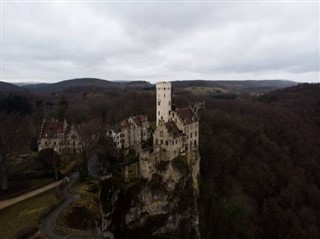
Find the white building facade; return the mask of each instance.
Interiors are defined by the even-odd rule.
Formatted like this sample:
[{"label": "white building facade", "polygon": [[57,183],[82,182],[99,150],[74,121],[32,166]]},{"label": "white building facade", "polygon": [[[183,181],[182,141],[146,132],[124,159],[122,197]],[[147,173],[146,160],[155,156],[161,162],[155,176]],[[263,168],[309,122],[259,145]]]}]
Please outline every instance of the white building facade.
[{"label": "white building facade", "polygon": [[41,127],[39,140],[38,141],[38,151],[48,148],[52,148],[56,152],[59,154],[72,153],[79,153],[81,150],[81,140],[74,126],[69,126],[66,120],[62,121],[52,120],[54,121],[47,121],[44,119]]},{"label": "white building facade", "polygon": [[112,137],[115,144],[116,148],[120,149],[124,149],[131,148],[137,150],[141,149],[142,143],[147,141],[151,137],[150,129],[150,125],[147,116],[141,115],[136,116],[131,116],[128,118],[121,121],[118,126],[107,130],[107,136]]}]

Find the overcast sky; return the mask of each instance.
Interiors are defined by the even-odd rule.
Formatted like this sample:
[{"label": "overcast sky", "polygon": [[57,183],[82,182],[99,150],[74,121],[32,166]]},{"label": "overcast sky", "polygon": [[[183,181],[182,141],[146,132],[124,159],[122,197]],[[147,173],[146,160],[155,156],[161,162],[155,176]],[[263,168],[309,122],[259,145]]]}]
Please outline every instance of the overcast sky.
[{"label": "overcast sky", "polygon": [[145,80],[153,82],[161,80],[189,80],[193,79],[216,80],[279,79],[287,79],[302,82],[319,82],[319,3],[313,2],[189,2],[135,2],[131,3],[87,2],[10,2],[4,1],[2,5],[2,80],[9,82],[35,81],[53,82],[82,77],[93,77],[111,80]]}]

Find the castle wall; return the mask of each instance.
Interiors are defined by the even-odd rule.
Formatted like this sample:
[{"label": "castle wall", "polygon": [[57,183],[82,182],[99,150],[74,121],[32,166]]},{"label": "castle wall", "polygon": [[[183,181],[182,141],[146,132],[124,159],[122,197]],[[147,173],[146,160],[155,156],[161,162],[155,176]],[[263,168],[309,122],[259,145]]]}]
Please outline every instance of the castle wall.
[{"label": "castle wall", "polygon": [[198,121],[188,124],[184,124],[174,111],[173,113],[172,111],[171,116],[173,120],[176,124],[179,129],[180,130],[187,136],[185,137],[184,138],[184,146],[186,150],[194,149],[198,148],[199,142],[199,123]]},{"label": "castle wall", "polygon": [[183,136],[177,137],[174,138],[167,130],[164,124],[160,124],[155,131],[153,135],[153,142],[154,148],[156,148],[160,151],[161,155],[161,159],[166,161],[168,160],[170,161],[177,157],[183,149]]}]

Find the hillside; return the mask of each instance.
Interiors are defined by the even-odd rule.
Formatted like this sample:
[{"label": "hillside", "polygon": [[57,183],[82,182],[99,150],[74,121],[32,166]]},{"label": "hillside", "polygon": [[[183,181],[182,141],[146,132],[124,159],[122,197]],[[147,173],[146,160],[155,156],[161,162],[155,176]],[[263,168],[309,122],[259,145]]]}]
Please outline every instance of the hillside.
[{"label": "hillside", "polygon": [[40,83],[36,84],[24,85],[24,88],[38,92],[50,93],[53,92],[61,92],[70,90],[74,92],[75,91],[91,91],[89,92],[99,91],[104,89],[119,88],[129,87],[134,89],[135,88],[141,88],[150,86],[150,82],[140,81],[117,82],[116,82],[93,78],[80,78],[76,79],[72,79],[50,84]]},{"label": "hillside", "polygon": [[11,93],[26,92],[26,89],[23,88],[13,84],[1,81],[0,82],[0,90],[1,94],[6,93],[4,94]]},{"label": "hillside", "polygon": [[207,99],[206,103],[207,109],[202,113],[201,124],[201,141],[200,154],[202,155],[201,168],[202,183],[200,204],[202,233],[203,238],[319,238],[320,234],[320,173],[320,84],[303,84],[296,86],[275,91],[258,98],[249,100],[238,100],[232,101]]},{"label": "hillside", "polygon": [[195,95],[213,95],[211,96],[220,95],[232,94],[235,95],[257,95],[269,92],[274,90],[297,85],[298,83],[292,81],[284,80],[255,80],[233,81],[220,81],[193,80],[189,81],[176,81],[172,82],[174,89],[180,91],[188,92]]},{"label": "hillside", "polygon": [[[173,88],[177,94],[182,93],[182,94],[189,93],[196,95],[224,95],[228,94],[241,95],[256,95],[291,86],[297,85],[296,82],[284,80],[258,80],[236,81],[216,81],[194,80],[189,81],[172,81]],[[154,85],[145,81],[109,81],[101,79],[91,78],[81,78],[77,79],[66,80],[56,83],[37,83],[22,85],[22,87],[32,91],[46,93],[70,91],[74,92],[79,91],[87,91],[91,92],[100,91],[104,89],[121,88],[126,88],[138,90],[154,90]]]},{"label": "hillside", "polygon": [[65,90],[70,88],[81,87],[101,87],[105,88],[109,87],[113,87],[118,84],[109,81],[93,78],[80,78],[78,79],[72,79],[50,84],[37,84],[25,85],[24,87],[28,89],[31,89],[42,92],[61,92]]},{"label": "hillside", "polygon": [[[237,98],[231,100],[217,99],[209,95],[177,94],[181,88],[174,90],[173,103],[179,107],[187,106],[190,102],[206,101],[206,108],[201,111],[200,124],[200,141],[201,169],[199,206],[200,214],[200,230],[202,238],[302,238],[320,238],[320,157],[320,84],[301,84],[296,86],[277,90],[259,95]],[[116,82],[119,87],[109,88],[92,88],[92,92],[84,94],[75,87],[65,89],[61,95],[53,94],[35,94],[31,97],[1,96],[1,115],[12,113],[19,114],[18,118],[26,121],[31,129],[33,141],[36,144],[43,117],[50,119],[67,119],[69,123],[78,125],[95,120],[100,120],[106,125],[113,125],[130,115],[145,114],[151,122],[156,118],[155,92],[153,84],[136,82],[132,83],[133,88],[129,88],[126,82]],[[181,82],[187,88],[197,87],[188,82]],[[25,140],[25,149],[31,145],[29,141]],[[133,238],[131,232],[125,238]]]}]

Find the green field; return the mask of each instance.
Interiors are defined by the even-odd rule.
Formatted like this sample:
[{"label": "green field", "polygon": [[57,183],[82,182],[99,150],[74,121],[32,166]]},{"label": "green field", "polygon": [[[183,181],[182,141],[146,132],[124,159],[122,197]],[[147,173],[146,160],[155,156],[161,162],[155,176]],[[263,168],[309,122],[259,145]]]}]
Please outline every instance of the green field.
[{"label": "green field", "polygon": [[50,191],[46,192],[4,209],[0,211],[0,226],[1,238],[11,239],[15,238],[15,233],[25,226],[30,225],[37,225],[40,217],[47,209],[49,205],[53,204],[57,199],[55,198],[54,191],[50,190]]},{"label": "green field", "polygon": [[188,87],[183,89],[184,91],[188,91],[195,95],[209,95],[223,93],[228,93],[228,90],[218,87]]}]

